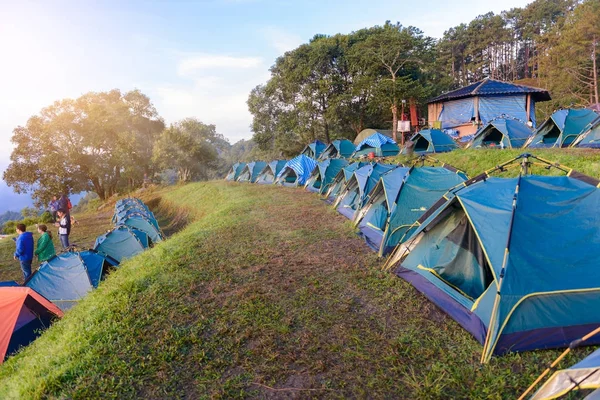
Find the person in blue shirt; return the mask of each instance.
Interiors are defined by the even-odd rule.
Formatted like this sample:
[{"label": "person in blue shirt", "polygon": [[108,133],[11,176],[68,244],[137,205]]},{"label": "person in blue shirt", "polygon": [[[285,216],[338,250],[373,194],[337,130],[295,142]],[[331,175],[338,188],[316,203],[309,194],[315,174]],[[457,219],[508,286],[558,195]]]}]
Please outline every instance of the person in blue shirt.
[{"label": "person in blue shirt", "polygon": [[57,212],[59,210],[60,206],[59,199],[58,201],[57,196],[53,196],[53,197],[49,204],[49,208],[53,218],[53,222],[56,222]]},{"label": "person in blue shirt", "polygon": [[32,233],[26,231],[26,226],[23,224],[17,224],[16,229],[18,236],[16,239],[16,250],[14,254],[14,259],[19,261],[24,278],[24,280],[27,280],[31,274],[31,268],[34,250],[34,241]]}]

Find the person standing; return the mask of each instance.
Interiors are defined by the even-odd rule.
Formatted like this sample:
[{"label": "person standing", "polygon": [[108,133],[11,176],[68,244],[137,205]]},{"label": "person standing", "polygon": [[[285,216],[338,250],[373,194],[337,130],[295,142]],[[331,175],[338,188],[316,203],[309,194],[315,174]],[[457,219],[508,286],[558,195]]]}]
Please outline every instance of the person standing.
[{"label": "person standing", "polygon": [[37,243],[37,247],[34,254],[38,257],[38,261],[41,263],[50,259],[56,254],[53,242],[51,233],[47,231],[47,226],[42,224],[38,225],[38,231],[41,235]]},{"label": "person standing", "polygon": [[18,236],[15,240],[16,242],[16,250],[14,254],[14,260],[19,260],[25,282],[31,274],[31,267],[33,258],[34,246],[34,242],[32,233],[26,231],[26,226],[23,224],[17,224],[16,229]]},{"label": "person standing", "polygon": [[70,217],[68,213],[65,209],[59,209],[57,213],[59,218],[59,222],[55,223],[55,226],[59,228],[58,232],[60,241],[64,250],[69,247],[69,236],[71,229],[71,221]]},{"label": "person standing", "polygon": [[49,204],[49,208],[53,218],[53,222],[56,222],[57,212],[60,207],[59,206],[59,202],[57,198],[57,196],[53,196],[52,199]]},{"label": "person standing", "polygon": [[70,208],[71,203],[69,199],[66,194],[62,194],[59,200],[58,201],[58,208],[61,209],[66,210],[67,213],[69,211],[71,207]]}]

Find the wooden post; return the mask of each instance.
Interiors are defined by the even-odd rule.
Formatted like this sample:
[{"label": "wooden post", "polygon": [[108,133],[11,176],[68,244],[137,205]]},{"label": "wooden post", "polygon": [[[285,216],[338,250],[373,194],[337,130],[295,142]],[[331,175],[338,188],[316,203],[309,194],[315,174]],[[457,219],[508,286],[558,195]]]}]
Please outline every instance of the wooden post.
[{"label": "wooden post", "polygon": [[531,95],[529,92],[526,96],[526,111],[527,121],[525,121],[526,125],[531,119],[533,121],[530,114],[531,113],[530,104]]}]

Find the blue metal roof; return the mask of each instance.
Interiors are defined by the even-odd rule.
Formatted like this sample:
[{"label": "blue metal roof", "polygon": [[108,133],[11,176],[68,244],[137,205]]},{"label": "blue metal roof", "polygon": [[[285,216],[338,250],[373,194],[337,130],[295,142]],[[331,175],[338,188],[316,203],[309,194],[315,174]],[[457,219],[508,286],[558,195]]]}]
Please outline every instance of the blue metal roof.
[{"label": "blue metal roof", "polygon": [[448,92],[429,100],[428,103],[438,102],[456,99],[473,96],[483,96],[506,95],[525,94],[532,93],[535,101],[546,101],[551,100],[549,92],[545,89],[522,85],[490,79],[483,80],[455,90]]}]

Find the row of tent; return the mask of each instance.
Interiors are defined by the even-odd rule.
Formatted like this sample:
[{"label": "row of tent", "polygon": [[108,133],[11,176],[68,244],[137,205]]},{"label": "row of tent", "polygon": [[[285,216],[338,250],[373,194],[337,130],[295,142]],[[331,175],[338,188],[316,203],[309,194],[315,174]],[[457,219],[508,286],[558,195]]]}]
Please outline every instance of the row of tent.
[{"label": "row of tent", "polygon": [[[482,362],[488,362],[491,356],[516,351],[563,347],[600,324],[600,271],[596,265],[600,255],[600,181],[573,170],[528,154],[524,154],[470,180],[464,173],[449,165],[434,166],[431,157],[420,157],[408,166],[346,161],[338,159],[318,162],[304,185],[306,189],[318,193],[344,216],[353,221],[360,236],[381,256],[387,256],[385,267],[410,283],[483,344]],[[529,174],[533,165],[560,171],[565,176],[542,176]],[[521,168],[521,174],[514,179],[495,176],[514,167]],[[600,344],[599,335],[589,340],[589,344]]]},{"label": "row of tent", "polygon": [[562,148],[566,147],[587,148],[600,148],[600,115],[591,109],[560,109],[552,114],[547,120],[534,131],[520,120],[504,116],[498,117],[490,121],[479,130],[467,147],[476,148]]},{"label": "row of tent", "polygon": [[14,282],[0,282],[0,362],[19,349],[34,340],[54,319],[62,317],[64,311],[68,310],[91,291],[113,270],[119,267],[120,263],[126,259],[132,257],[159,242],[164,238],[154,215],[140,199],[128,198],[117,201],[113,218],[114,228],[97,238],[93,249],[79,250],[72,248],[58,254],[42,264],[38,270],[21,286]]}]

